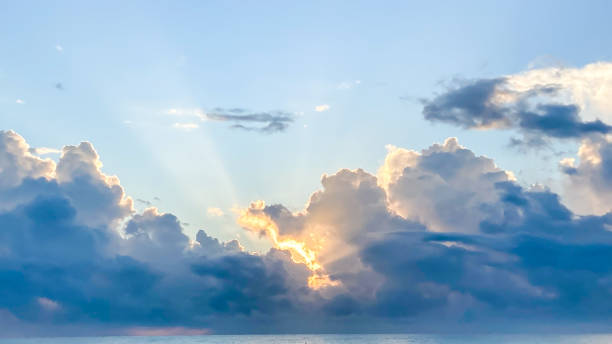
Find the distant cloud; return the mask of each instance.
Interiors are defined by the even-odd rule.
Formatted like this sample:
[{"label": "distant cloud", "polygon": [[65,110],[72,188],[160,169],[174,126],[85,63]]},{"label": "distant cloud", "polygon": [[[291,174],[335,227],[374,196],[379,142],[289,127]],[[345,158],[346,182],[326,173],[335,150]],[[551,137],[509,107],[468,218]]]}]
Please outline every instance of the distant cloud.
[{"label": "distant cloud", "polygon": [[30,148],[30,153],[37,155],[56,154],[60,154],[62,151],[60,149],[45,147],[39,147],[33,148],[34,147]]},{"label": "distant cloud", "polygon": [[55,88],[58,90],[64,90],[64,87],[62,83],[60,82],[59,82],[55,84]]},{"label": "distant cloud", "polygon": [[174,116],[196,117],[202,120],[206,119],[205,114],[203,110],[198,108],[171,108],[166,111],[166,114]]},{"label": "distant cloud", "polygon": [[44,309],[48,311],[55,311],[61,308],[59,304],[56,302],[48,298],[44,297],[38,297],[37,300],[38,304]]},{"label": "distant cloud", "polygon": [[178,123],[178,122],[173,124],[173,127],[177,129],[182,130],[188,131],[193,130],[199,128],[199,125],[195,123]]},{"label": "distant cloud", "polygon": [[21,99],[17,99],[16,102],[18,104],[25,104],[25,101]]},{"label": "distant cloud", "polygon": [[148,207],[152,206],[153,205],[152,202],[142,199],[138,198],[137,199],[136,197],[136,202]]},{"label": "distant cloud", "polygon": [[601,119],[612,120],[607,110],[611,107],[612,90],[612,63],[595,63],[579,69],[567,68],[550,68],[539,70],[532,70],[519,74],[489,79],[465,80],[456,80],[452,86],[432,99],[423,100],[423,114],[426,119],[433,122],[442,122],[470,129],[517,129],[527,137],[522,140],[515,140],[513,144],[524,142],[540,142],[542,146],[547,138],[577,138],[612,133],[612,126]]},{"label": "distant cloud", "polygon": [[63,52],[63,50],[64,50],[62,46],[58,44],[58,45],[55,46],[55,49],[59,52]]},{"label": "distant cloud", "polygon": [[[170,116],[193,117],[203,121],[226,122],[232,123],[231,128],[257,132],[266,134],[270,134],[285,131],[294,120],[295,114],[282,111],[254,112],[241,108],[215,108],[210,111],[205,111],[198,108],[170,108],[164,112]],[[195,123],[191,123],[187,126],[175,123],[175,127],[181,129],[194,129]]]},{"label": "distant cloud", "polygon": [[207,214],[210,216],[219,217],[224,215],[224,211],[219,208],[215,207],[211,207],[207,209]]},{"label": "distant cloud", "polygon": [[317,112],[321,112],[328,111],[330,109],[330,105],[326,104],[321,104],[323,105],[319,105],[315,106],[315,111]]},{"label": "distant cloud", "polygon": [[340,83],[337,85],[337,89],[342,90],[348,90],[358,86],[362,83],[361,82],[360,80],[354,80],[352,81],[344,81]]},{"label": "distant cloud", "polygon": [[268,134],[285,131],[294,120],[294,115],[290,113],[281,111],[259,112],[251,112],[245,109],[239,108],[224,109],[222,108],[215,108],[213,111],[205,114],[205,118],[210,121],[229,122],[233,123],[230,128],[240,129],[248,131],[253,131]]}]

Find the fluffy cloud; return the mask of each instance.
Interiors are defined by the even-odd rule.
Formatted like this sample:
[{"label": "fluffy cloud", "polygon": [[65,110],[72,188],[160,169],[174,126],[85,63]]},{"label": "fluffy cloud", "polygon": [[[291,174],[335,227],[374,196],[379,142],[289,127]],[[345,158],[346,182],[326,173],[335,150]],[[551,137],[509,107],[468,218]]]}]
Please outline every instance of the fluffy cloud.
[{"label": "fluffy cloud", "polygon": [[[194,240],[186,235],[176,216],[149,207],[138,214],[116,177],[106,175],[94,147],[88,143],[65,147],[57,163],[36,156],[22,137],[11,131],[0,133],[0,279],[0,328],[11,334],[88,334],[159,333],[250,332],[381,331],[483,329],[492,325],[520,328],[535,324],[578,324],[581,320],[607,327],[611,318],[612,260],[612,213],[579,216],[568,209],[556,194],[542,187],[524,188],[489,158],[478,156],[452,138],[418,152],[392,146],[376,176],[363,170],[343,170],[321,177],[322,189],[312,194],[305,209],[295,212],[284,206],[257,201],[238,215],[239,225],[269,238],[274,247],[264,254],[247,253],[237,241],[222,243],[200,230]],[[563,164],[570,178],[607,177],[608,141],[586,141],[580,154],[580,164]]]},{"label": "fluffy cloud", "polygon": [[242,221],[243,226],[253,230],[261,229],[253,223],[264,224],[276,231],[275,243],[293,239],[306,245],[334,285],[324,288],[323,310],[331,319],[340,318],[352,321],[357,318],[386,319],[387,324],[397,324],[409,318],[416,329],[428,328],[433,323],[443,326],[489,326],[492,321],[501,326],[511,318],[514,325],[528,326],[533,319],[547,323],[571,323],[587,318],[594,322],[604,322],[611,317],[608,300],[612,272],[605,263],[612,255],[612,214],[577,216],[561,203],[559,196],[542,187],[526,189],[517,184],[511,174],[495,166],[491,159],[477,156],[452,138],[419,152],[391,147],[377,177],[362,170],[344,170],[322,178],[323,189],[314,193],[305,209],[299,212],[292,212],[282,205],[263,206],[263,202],[256,202],[246,212],[260,222]]},{"label": "fluffy cloud", "polygon": [[612,211],[612,137],[608,136],[604,137],[584,140],[581,145],[578,152],[578,162],[573,158],[565,158],[560,163],[560,167],[566,176],[567,186],[566,200],[571,207],[577,211],[584,214],[595,213],[601,214]]},{"label": "fluffy cloud", "polygon": [[606,110],[611,105],[609,100],[612,95],[612,63],[597,63],[588,65],[580,69],[572,68],[551,68],[531,70],[520,74],[505,76],[497,78],[466,81],[458,81],[441,94],[429,100],[424,100],[423,114],[427,120],[448,123],[467,128],[489,129],[494,128],[502,129],[515,128],[527,135],[525,140],[533,144],[539,136],[555,138],[577,138],[610,133],[612,128],[609,124],[612,120]]},{"label": "fluffy cloud", "polygon": [[66,146],[57,163],[33,155],[24,139],[12,131],[2,131],[0,135],[0,163],[3,182],[0,186],[0,306],[2,316],[15,324],[11,333],[32,334],[69,334],[82,333],[71,326],[87,328],[89,333],[128,333],[134,326],[206,328],[218,322],[219,329],[240,314],[263,314],[270,317],[275,315],[274,310],[299,299],[308,276],[304,267],[294,263],[281,252],[272,252],[265,256],[246,253],[236,241],[221,243],[201,231],[194,242],[185,235],[177,218],[150,208],[139,214],[134,213],[131,199],[126,196],[117,178],[103,173],[98,155],[91,144],[85,142],[75,146]]}]

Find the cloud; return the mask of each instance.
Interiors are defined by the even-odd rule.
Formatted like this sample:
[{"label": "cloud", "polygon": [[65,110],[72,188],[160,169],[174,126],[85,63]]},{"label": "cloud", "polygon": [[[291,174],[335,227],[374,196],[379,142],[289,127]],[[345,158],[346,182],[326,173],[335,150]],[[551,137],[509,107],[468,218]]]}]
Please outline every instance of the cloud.
[{"label": "cloud", "polygon": [[166,114],[174,116],[179,116],[194,117],[198,118],[202,120],[205,119],[205,115],[204,111],[198,108],[171,108],[166,111]]},{"label": "cloud", "polygon": [[142,199],[138,198],[137,197],[136,202],[137,202],[145,206],[149,207],[153,205],[152,202]]},{"label": "cloud", "polygon": [[328,111],[330,108],[330,106],[326,104],[322,104],[324,105],[319,105],[315,106],[315,111],[317,112],[321,112]]},{"label": "cloud", "polygon": [[[252,220],[241,223],[254,230],[268,221],[278,237],[276,241],[293,240],[312,250],[313,256],[331,280],[338,282],[323,303],[322,310],[331,318],[354,319],[359,317],[384,318],[388,324],[411,318],[410,328],[429,328],[433,324],[449,328],[489,328],[493,326],[507,327],[509,320],[515,326],[529,327],[530,321],[552,324],[571,324],[584,319],[601,324],[611,317],[606,301],[612,270],[604,263],[612,253],[611,214],[578,216],[562,204],[559,196],[544,188],[525,189],[515,182],[512,174],[497,167],[491,159],[480,157],[451,138],[418,152],[391,146],[377,177],[361,170],[342,170],[334,175],[322,177],[323,189],[312,194],[305,210],[293,212],[281,205],[264,206],[260,201],[247,210]],[[274,234],[264,233],[273,240]]]},{"label": "cloud", "polygon": [[25,104],[25,101],[21,99],[17,99],[16,102],[18,104]]},{"label": "cloud", "polygon": [[360,80],[355,80],[353,81],[344,81],[342,82],[337,85],[337,89],[342,90],[348,90],[358,86],[362,83],[361,82]]},{"label": "cloud", "polygon": [[59,52],[61,53],[64,50],[62,46],[58,44],[58,45],[55,46],[55,49]]},{"label": "cloud", "polygon": [[211,121],[228,122],[232,123],[231,128],[253,131],[268,134],[285,131],[294,120],[294,116],[290,113],[281,111],[261,112],[250,112],[244,109],[238,108],[226,109],[220,108],[216,108],[211,112],[206,112],[205,118]]},{"label": "cloud", "polygon": [[58,162],[34,156],[23,138],[12,131],[2,131],[0,135],[0,246],[0,280],[3,286],[0,296],[0,308],[14,326],[10,333],[25,335],[76,334],[81,330],[70,327],[77,324],[88,333],[120,334],[135,328],[184,328],[186,333],[210,324],[223,331],[223,323],[243,322],[234,318],[239,314],[254,314],[265,310],[272,317],[276,316],[275,309],[282,307],[292,308],[293,301],[308,294],[297,285],[300,278],[305,282],[304,268],[292,262],[282,252],[272,252],[265,256],[244,253],[238,242],[222,243],[200,231],[194,243],[188,238],[176,216],[150,208],[141,213],[135,213],[131,199],[125,196],[118,178],[101,173],[102,165],[92,145],[86,142],[73,146],[66,146]]},{"label": "cloud", "polygon": [[44,147],[38,147],[34,148],[30,148],[29,150],[31,154],[38,155],[57,154],[61,154],[62,150],[54,148]]},{"label": "cloud", "polygon": [[528,71],[524,73],[487,79],[457,81],[444,92],[429,100],[423,100],[423,114],[427,120],[434,122],[443,122],[470,129],[518,129],[530,140],[539,137],[564,139],[569,138],[579,138],[610,133],[612,128],[606,121],[612,120],[602,109],[611,105],[608,100],[611,95],[609,91],[612,81],[612,63],[595,63],[579,69],[569,68],[552,68]]},{"label": "cloud", "polygon": [[[201,109],[195,108],[171,108],[165,112],[172,116],[195,117],[202,121],[225,122],[232,123],[230,128],[269,134],[285,131],[294,120],[294,115],[290,113],[282,111],[256,112],[252,112],[242,108],[231,108],[227,109],[221,108],[216,108],[207,112]],[[175,123],[173,127],[186,130],[195,129],[198,125],[195,123]]]},{"label": "cloud", "polygon": [[199,128],[199,125],[196,123],[178,123],[178,122],[173,124],[173,127],[180,130],[189,131]]},{"label": "cloud", "polygon": [[[151,208],[137,213],[116,176],[107,175],[91,142],[64,147],[58,161],[38,157],[21,136],[11,131],[1,131],[0,142],[0,328],[11,335],[142,334],[198,333],[204,329],[213,333],[380,331],[473,331],[494,328],[513,330],[559,327],[567,331],[580,330],[583,323],[610,330],[612,277],[612,213],[577,215],[562,203],[560,196],[543,187],[522,187],[509,172],[497,167],[492,159],[476,155],[453,138],[418,151],[389,146],[387,155],[376,175],[361,169],[343,169],[321,178],[321,189],[312,193],[304,209],[292,210],[281,204],[256,201],[238,213],[239,226],[269,239],[273,247],[263,254],[249,253],[235,240],[224,243],[200,230],[190,239],[177,216]],[[562,164],[569,178],[607,178],[608,138],[583,142],[578,161],[565,160]]]},{"label": "cloud", "polygon": [[564,198],[573,209],[582,214],[592,214],[590,213],[603,214],[612,211],[612,137],[606,136],[607,137],[596,138],[583,140],[577,154],[578,162],[573,158],[565,158],[560,161],[559,166],[565,177],[567,191]]},{"label": "cloud", "polygon": [[219,217],[224,215],[224,213],[222,209],[215,207],[209,207],[207,210],[207,214],[210,216]]},{"label": "cloud", "polygon": [[459,144],[457,138],[449,138],[442,144],[436,144],[420,152],[389,146],[387,156],[383,165],[378,172],[379,183],[386,191],[391,208],[400,215],[420,222],[437,231],[478,232],[480,223],[488,217],[495,218],[504,212],[503,208],[493,206],[500,196],[499,183],[510,182],[515,178],[512,173],[498,168],[492,160],[475,154]]}]

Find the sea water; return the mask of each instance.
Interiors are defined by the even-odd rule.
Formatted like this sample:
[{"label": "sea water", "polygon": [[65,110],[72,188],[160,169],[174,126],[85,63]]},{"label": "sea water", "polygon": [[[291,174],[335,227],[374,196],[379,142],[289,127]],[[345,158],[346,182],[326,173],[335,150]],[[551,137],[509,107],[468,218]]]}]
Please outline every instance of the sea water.
[{"label": "sea water", "polygon": [[169,337],[89,337],[67,338],[34,338],[0,339],[0,344],[139,344],[143,343],[170,344],[236,344],[240,343],[255,344],[357,344],[372,343],[395,344],[403,343],[418,344],[463,344],[467,343],[488,344],[508,344],[512,343],[547,344],[607,344],[612,343],[612,335],[472,335],[419,335],[401,334],[379,335],[363,335],[354,334],[350,335],[236,335],[175,336]]}]

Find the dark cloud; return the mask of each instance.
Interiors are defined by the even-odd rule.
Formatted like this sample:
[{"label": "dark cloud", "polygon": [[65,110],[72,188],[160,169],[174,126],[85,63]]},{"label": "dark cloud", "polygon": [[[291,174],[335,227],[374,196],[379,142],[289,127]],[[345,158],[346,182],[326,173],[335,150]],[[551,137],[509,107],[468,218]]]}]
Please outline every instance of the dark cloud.
[{"label": "dark cloud", "polygon": [[528,90],[518,92],[509,88],[506,78],[496,78],[460,82],[443,93],[429,100],[423,100],[423,114],[426,119],[433,122],[443,122],[470,129],[475,128],[485,129],[492,128],[499,128],[503,129],[516,128],[529,135],[542,135],[553,138],[579,138],[594,134],[606,134],[612,132],[612,127],[600,120],[584,121],[578,116],[581,110],[576,104],[559,104],[554,98],[561,90],[559,86],[553,85],[535,86]]},{"label": "dark cloud", "polygon": [[303,275],[302,287],[307,276],[303,266],[294,263],[283,254],[255,255],[243,252],[237,241],[222,243],[200,231],[195,242],[190,242],[175,215],[160,213],[153,207],[140,214],[134,214],[131,200],[124,195],[118,180],[101,172],[97,153],[89,143],[66,147],[57,164],[32,156],[24,140],[13,132],[0,132],[0,157],[0,172],[7,176],[0,187],[0,308],[3,317],[15,323],[10,333],[21,335],[48,335],[84,333],[71,325],[89,329],[87,333],[121,334],[135,326],[178,326],[206,328],[217,322],[233,321],[234,316],[263,312],[271,317],[278,308],[287,307],[302,294],[291,276]]},{"label": "dark cloud", "polygon": [[227,109],[215,108],[212,112],[206,113],[206,119],[214,121],[228,122],[233,123],[230,128],[233,128],[269,134],[279,132],[285,131],[294,120],[294,117],[291,113],[279,111],[265,112],[250,112],[244,109],[238,108]]},{"label": "dark cloud", "polygon": [[[0,193],[0,329],[9,325],[11,335],[70,335],[87,333],[122,334],[137,326],[203,328],[222,333],[303,332],[449,331],[499,328],[512,331],[538,324],[580,330],[580,323],[598,324],[609,330],[612,317],[612,231],[612,213],[579,216],[564,205],[558,195],[544,188],[524,188],[486,157],[478,156],[452,138],[419,152],[392,147],[377,177],[363,170],[343,170],[321,177],[322,189],[313,193],[305,209],[296,213],[281,205],[253,204],[246,213],[271,222],[278,228],[279,241],[290,237],[316,249],[318,260],[332,284],[320,289],[309,288],[308,279],[313,273],[303,264],[294,263],[290,252],[273,248],[263,255],[245,252],[237,241],[222,242],[200,230],[193,241],[186,235],[178,218],[153,208],[137,214],[116,178],[102,173],[98,155],[89,143],[66,147],[57,163],[33,156],[23,138],[12,132],[0,132]],[[576,165],[573,177],[596,173],[607,179],[608,141],[594,141],[582,151],[590,165]]]}]

